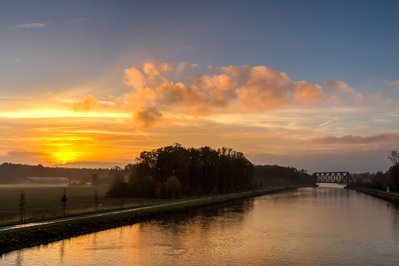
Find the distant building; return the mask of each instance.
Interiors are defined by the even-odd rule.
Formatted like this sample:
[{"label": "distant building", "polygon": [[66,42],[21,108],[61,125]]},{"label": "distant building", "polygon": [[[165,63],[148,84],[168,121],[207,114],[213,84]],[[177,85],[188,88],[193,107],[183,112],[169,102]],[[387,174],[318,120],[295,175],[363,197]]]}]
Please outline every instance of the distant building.
[{"label": "distant building", "polygon": [[40,185],[69,185],[70,183],[70,179],[66,177],[26,177],[23,183],[25,184]]}]

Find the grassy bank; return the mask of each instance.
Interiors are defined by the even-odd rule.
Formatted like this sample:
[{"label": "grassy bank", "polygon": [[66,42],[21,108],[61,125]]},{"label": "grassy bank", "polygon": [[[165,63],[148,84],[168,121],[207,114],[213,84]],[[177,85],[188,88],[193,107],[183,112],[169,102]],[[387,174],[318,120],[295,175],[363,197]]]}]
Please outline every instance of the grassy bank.
[{"label": "grassy bank", "polygon": [[8,231],[0,232],[0,255],[11,251],[53,242],[67,238],[131,224],[148,219],[158,218],[167,215],[183,212],[188,209],[195,208],[211,204],[219,204],[227,201],[256,196],[286,191],[293,188],[281,187],[279,188],[272,188],[253,191],[200,197],[195,199],[181,199],[165,204],[158,204],[142,208],[126,210],[118,214],[113,213],[108,215],[79,218],[65,222],[58,222],[50,224],[38,225],[33,227],[13,229]]},{"label": "grassy bank", "polygon": [[399,194],[394,193],[390,193],[379,190],[363,187],[354,187],[350,186],[352,187],[347,187],[349,188],[372,196],[398,204],[399,204]]},{"label": "grassy bank", "polygon": [[[25,211],[25,221],[29,222],[55,218],[62,216],[62,210],[60,200],[61,195],[65,189],[68,198],[67,215],[78,215],[83,213],[112,210],[121,208],[121,200],[117,198],[110,198],[105,196],[109,186],[55,186],[45,185],[41,186],[25,185],[0,185],[0,226],[19,223],[19,211],[18,207],[20,194],[24,191],[26,200]],[[144,205],[161,203],[167,200],[151,199],[141,199],[125,198],[123,201],[123,207],[136,207]],[[94,199],[95,191],[97,194],[97,204]]]}]

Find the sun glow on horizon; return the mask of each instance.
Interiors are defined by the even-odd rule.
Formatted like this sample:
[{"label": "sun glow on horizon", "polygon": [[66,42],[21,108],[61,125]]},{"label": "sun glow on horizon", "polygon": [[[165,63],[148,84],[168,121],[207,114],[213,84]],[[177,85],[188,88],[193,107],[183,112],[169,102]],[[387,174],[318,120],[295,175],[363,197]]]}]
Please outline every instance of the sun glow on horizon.
[{"label": "sun glow on horizon", "polygon": [[45,160],[53,164],[64,164],[76,162],[82,160],[86,155],[87,151],[86,151],[93,141],[89,137],[69,136],[56,136],[52,137],[45,137],[40,140],[41,144],[40,150],[42,154],[45,154]]},{"label": "sun glow on horizon", "polygon": [[29,110],[5,111],[0,111],[0,118],[13,118],[17,119],[28,118],[77,118],[81,117],[94,118],[130,118],[132,114],[121,112],[76,112],[72,110],[64,109],[33,109]]},{"label": "sun glow on horizon", "polygon": [[61,151],[54,152],[52,155],[57,163],[60,164],[64,165],[68,163],[72,163],[76,161],[79,157],[80,155],[78,151],[72,151],[74,150],[67,151],[59,150]]}]

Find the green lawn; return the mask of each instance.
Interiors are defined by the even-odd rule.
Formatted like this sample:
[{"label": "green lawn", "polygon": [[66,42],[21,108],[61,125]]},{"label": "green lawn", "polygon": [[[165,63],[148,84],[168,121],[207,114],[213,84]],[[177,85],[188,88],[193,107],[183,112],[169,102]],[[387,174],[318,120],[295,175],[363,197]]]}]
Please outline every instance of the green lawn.
[{"label": "green lawn", "polygon": [[[25,191],[26,207],[25,220],[42,219],[46,219],[54,217],[61,216],[62,210],[60,199],[65,188],[68,200],[67,215],[87,212],[98,211],[118,208],[122,207],[120,199],[114,198],[109,198],[105,197],[108,186],[102,186],[95,187],[89,186],[20,186],[2,185],[0,188],[0,225],[19,221],[19,210],[18,205],[21,192]],[[160,200],[143,199],[123,199],[123,207],[131,207],[160,202]],[[99,203],[96,207],[94,199],[94,193],[96,189]]]}]

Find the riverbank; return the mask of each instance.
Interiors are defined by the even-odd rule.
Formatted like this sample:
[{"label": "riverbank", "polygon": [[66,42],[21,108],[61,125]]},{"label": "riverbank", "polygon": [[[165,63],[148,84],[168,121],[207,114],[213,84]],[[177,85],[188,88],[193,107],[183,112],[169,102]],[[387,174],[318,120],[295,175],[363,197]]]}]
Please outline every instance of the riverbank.
[{"label": "riverbank", "polygon": [[399,204],[399,194],[394,193],[386,192],[379,190],[363,187],[348,187],[346,188],[350,189],[364,193],[381,199],[394,203]]},{"label": "riverbank", "polygon": [[81,235],[118,227],[133,224],[145,220],[158,218],[175,213],[179,213],[191,209],[213,204],[219,204],[228,201],[269,194],[283,192],[294,189],[294,187],[280,187],[276,188],[270,188],[244,192],[218,195],[206,196],[193,199],[182,199],[167,203],[148,206],[104,213],[85,215],[61,219],[44,221],[32,225],[8,230],[0,232],[0,254],[4,254],[14,250],[46,244],[68,238]]}]

